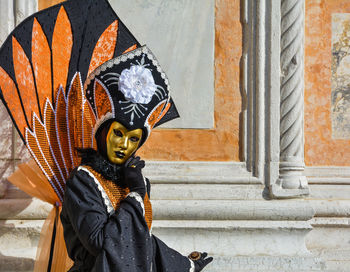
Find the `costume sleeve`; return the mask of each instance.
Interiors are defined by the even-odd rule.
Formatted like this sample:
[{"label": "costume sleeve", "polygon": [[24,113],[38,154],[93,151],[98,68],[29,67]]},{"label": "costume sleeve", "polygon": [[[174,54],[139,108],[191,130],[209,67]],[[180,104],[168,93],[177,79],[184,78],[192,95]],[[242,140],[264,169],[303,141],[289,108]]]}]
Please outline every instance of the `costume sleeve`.
[{"label": "costume sleeve", "polygon": [[180,272],[195,272],[194,267],[194,263],[184,256],[175,250],[169,247],[163,242],[158,238],[152,234],[153,245],[154,249],[154,261],[157,271]]},{"label": "costume sleeve", "polygon": [[135,268],[141,269],[140,271],[149,271],[152,257],[152,243],[146,222],[143,215],[143,209],[140,204],[135,195],[131,195],[121,202],[120,207],[113,213],[109,215],[98,187],[86,171],[77,171],[66,184],[66,189],[64,206],[65,212],[68,216],[69,220],[81,243],[88,251],[92,255],[96,257],[96,261],[94,266],[93,271],[139,271]]}]

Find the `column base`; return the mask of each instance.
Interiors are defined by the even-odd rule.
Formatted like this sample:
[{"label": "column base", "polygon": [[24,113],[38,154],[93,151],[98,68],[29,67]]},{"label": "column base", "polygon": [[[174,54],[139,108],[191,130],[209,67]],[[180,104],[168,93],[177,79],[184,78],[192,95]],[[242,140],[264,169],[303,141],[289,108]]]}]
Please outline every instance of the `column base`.
[{"label": "column base", "polygon": [[279,178],[275,184],[270,185],[270,193],[272,197],[277,198],[288,198],[301,197],[309,194],[309,190],[308,183],[307,179],[304,173],[305,166],[303,162],[298,161],[299,158],[290,157],[290,161],[283,161],[279,163]]},{"label": "column base", "polygon": [[293,198],[304,197],[308,195],[309,195],[310,191],[308,187],[306,188],[291,189],[287,189],[283,188],[280,184],[274,184],[269,186],[270,191],[270,195],[272,198],[279,199],[284,199]]}]

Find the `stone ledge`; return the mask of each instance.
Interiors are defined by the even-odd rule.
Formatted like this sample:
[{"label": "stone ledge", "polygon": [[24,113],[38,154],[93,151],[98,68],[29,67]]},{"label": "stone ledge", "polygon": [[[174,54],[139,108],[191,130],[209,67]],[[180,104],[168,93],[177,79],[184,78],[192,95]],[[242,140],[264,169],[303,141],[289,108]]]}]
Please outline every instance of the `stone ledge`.
[{"label": "stone ledge", "polygon": [[264,200],[263,196],[264,186],[259,184],[260,185],[248,185],[226,184],[158,184],[152,184],[151,192],[151,196],[152,200],[221,200]]},{"label": "stone ledge", "polygon": [[350,186],[348,185],[332,184],[312,184],[309,186],[310,190],[310,195],[305,199],[312,200],[323,200],[321,199],[330,200],[349,200],[350,198]]},{"label": "stone ledge", "polygon": [[51,205],[40,200],[35,198],[29,198],[27,199],[0,199],[0,220],[11,220],[9,219],[16,220],[24,219],[35,220],[46,219],[47,216],[52,209],[52,205]]},{"label": "stone ledge", "polygon": [[4,255],[5,251],[7,256],[22,256],[21,253],[23,249],[34,247],[38,244],[42,227],[45,220],[0,220],[0,253]]},{"label": "stone ledge", "polygon": [[350,217],[350,200],[308,200],[308,201],[315,211],[316,212],[315,216],[318,217]]},{"label": "stone ledge", "polygon": [[0,271],[3,272],[32,272],[33,270],[35,259],[33,258],[21,258],[10,256],[5,256],[1,254],[0,255],[0,262],[1,266]]},{"label": "stone ledge", "polygon": [[263,201],[243,200],[159,200],[154,200],[152,202],[155,220],[278,220],[285,220],[306,221],[311,219],[315,212],[308,202],[300,200],[271,201],[261,200]]},{"label": "stone ledge", "polygon": [[317,256],[323,260],[326,268],[325,271],[330,272],[338,272],[342,271],[346,272],[350,270],[345,270],[345,268],[350,268],[350,249],[345,250],[339,249],[335,249],[329,250],[321,249],[319,250],[312,250],[313,256]]},{"label": "stone ledge", "polygon": [[336,185],[334,184],[345,185],[349,185],[350,183],[350,167],[334,166],[316,166],[314,167],[306,167],[304,173],[307,177],[309,184],[329,184]]},{"label": "stone ledge", "polygon": [[[312,226],[315,227],[334,228],[349,228],[350,226],[350,218],[341,218],[323,217],[325,218],[319,217],[315,217],[309,221]],[[349,257],[350,259],[350,254]]]},{"label": "stone ledge", "polygon": [[149,178],[152,183],[157,183],[170,184],[174,183],[179,184],[179,183],[208,184],[262,184],[262,181],[255,177],[253,177],[251,173],[247,171],[245,163],[237,162],[191,162],[147,161],[144,171],[145,176]]},{"label": "stone ledge", "polygon": [[311,230],[312,228],[308,222],[304,221],[281,221],[241,220],[233,220],[227,221],[215,220],[217,221],[199,220],[195,221],[189,220],[154,220],[153,223],[153,228],[174,229],[188,229],[207,230],[209,229],[213,231],[247,230],[281,230]]},{"label": "stone ledge", "polygon": [[156,235],[163,240],[171,247],[176,249],[186,255],[193,250],[202,251],[206,251],[210,254],[215,254],[223,256],[232,257],[241,255],[252,256],[266,255],[273,256],[311,256],[305,245],[305,236],[311,230],[311,226],[307,222],[299,221],[288,222],[284,221],[255,221],[251,220],[214,221],[189,221],[158,220],[153,222],[152,233]]},{"label": "stone ledge", "polygon": [[325,265],[319,259],[310,257],[292,257],[276,256],[272,257],[266,256],[259,256],[253,257],[249,256],[230,257],[214,256],[214,261],[208,267],[205,271],[208,272],[221,272],[225,271],[230,272],[232,271],[239,272],[303,272],[324,271]]}]

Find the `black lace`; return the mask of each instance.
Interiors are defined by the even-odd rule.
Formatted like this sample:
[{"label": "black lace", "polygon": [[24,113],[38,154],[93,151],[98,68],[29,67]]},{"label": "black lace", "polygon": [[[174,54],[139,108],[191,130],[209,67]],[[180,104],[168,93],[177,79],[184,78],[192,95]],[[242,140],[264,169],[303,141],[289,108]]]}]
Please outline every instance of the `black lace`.
[{"label": "black lace", "polygon": [[123,167],[119,165],[114,164],[110,162],[93,149],[79,149],[78,152],[79,152],[79,156],[82,158],[81,165],[86,165],[91,167],[105,178],[112,181],[122,187],[126,187],[126,186],[123,181],[122,169]]}]

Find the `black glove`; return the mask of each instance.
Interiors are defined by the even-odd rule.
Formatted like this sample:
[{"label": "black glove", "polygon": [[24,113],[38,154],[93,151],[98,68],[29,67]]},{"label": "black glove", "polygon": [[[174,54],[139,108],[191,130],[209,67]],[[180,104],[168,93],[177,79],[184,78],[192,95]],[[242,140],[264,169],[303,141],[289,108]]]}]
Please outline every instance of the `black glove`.
[{"label": "black glove", "polygon": [[194,262],[195,268],[195,272],[199,272],[203,270],[203,268],[211,262],[213,261],[213,257],[210,257],[206,258],[208,254],[205,252],[201,253],[197,252],[192,252],[189,256],[190,259]]},{"label": "black glove", "polygon": [[146,191],[146,188],[143,175],[142,174],[142,168],[144,168],[145,164],[145,162],[138,157],[132,157],[125,163],[124,168],[124,176],[125,182],[129,188],[131,192],[136,192],[144,199]]}]

